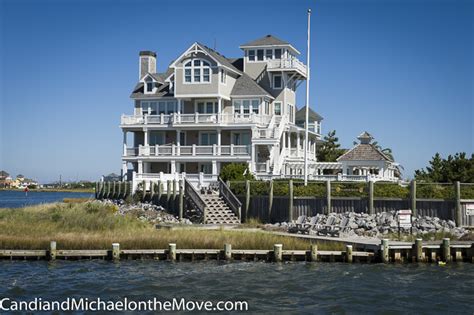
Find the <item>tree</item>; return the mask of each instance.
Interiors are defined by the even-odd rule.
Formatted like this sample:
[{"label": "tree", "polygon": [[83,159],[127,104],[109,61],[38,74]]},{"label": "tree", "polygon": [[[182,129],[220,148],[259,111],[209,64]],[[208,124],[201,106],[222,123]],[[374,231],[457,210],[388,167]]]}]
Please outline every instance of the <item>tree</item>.
[{"label": "tree", "polygon": [[474,183],[474,155],[473,153],[469,159],[465,152],[458,152],[454,156],[450,155],[444,160],[438,152],[433,156],[431,161],[429,162],[430,166],[427,166],[425,169],[415,170],[415,179],[431,182],[452,182],[457,181],[469,183]]},{"label": "tree", "polygon": [[338,143],[339,139],[336,135],[336,131],[334,130],[328,132],[328,133],[324,138],[324,143],[318,147],[317,155],[318,161],[323,162],[335,162],[337,158],[343,154],[345,150],[340,148],[340,144]]},{"label": "tree", "polygon": [[254,176],[251,173],[248,168],[248,165],[243,163],[230,163],[221,168],[220,175],[220,176],[223,181],[244,180],[254,180]]}]

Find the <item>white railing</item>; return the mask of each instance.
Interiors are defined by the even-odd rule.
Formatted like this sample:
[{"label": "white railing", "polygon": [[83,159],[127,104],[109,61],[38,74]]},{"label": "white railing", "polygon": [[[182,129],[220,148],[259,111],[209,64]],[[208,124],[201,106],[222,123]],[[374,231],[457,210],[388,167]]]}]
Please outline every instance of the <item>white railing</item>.
[{"label": "white railing", "polygon": [[137,125],[142,124],[165,125],[174,124],[172,125],[195,124],[250,124],[267,125],[271,120],[273,115],[258,114],[254,113],[244,114],[240,114],[236,113],[232,114],[202,114],[198,113],[186,114],[175,113],[167,115],[166,114],[154,115],[122,115],[121,120],[121,125]]},{"label": "white railing", "polygon": [[307,71],[306,65],[302,63],[302,62],[295,58],[289,58],[287,59],[277,59],[269,60],[267,66],[268,69],[294,69],[299,71],[306,75]]},{"label": "white railing", "polygon": [[145,189],[149,191],[151,187],[150,183],[163,183],[163,192],[167,192],[167,181],[180,181],[186,178],[196,189],[200,189],[202,187],[207,187],[211,183],[217,182],[218,178],[218,174],[211,174],[199,173],[193,174],[184,172],[180,173],[177,172],[172,174],[160,172],[161,173],[141,173],[133,172],[132,180],[133,182],[133,191],[135,191],[139,184],[145,182]]},{"label": "white railing", "polygon": [[142,156],[250,156],[250,146],[246,145],[206,145],[177,146],[173,144],[171,145],[139,146],[138,150],[130,151],[130,155],[129,155],[127,150],[127,156],[133,156],[132,154]]}]

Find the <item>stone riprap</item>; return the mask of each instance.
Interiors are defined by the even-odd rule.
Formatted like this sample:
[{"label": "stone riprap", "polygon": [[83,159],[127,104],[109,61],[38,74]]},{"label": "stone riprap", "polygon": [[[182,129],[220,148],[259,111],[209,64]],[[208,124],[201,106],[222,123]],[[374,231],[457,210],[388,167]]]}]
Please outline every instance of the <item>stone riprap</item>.
[{"label": "stone riprap", "polygon": [[[317,214],[317,225],[308,231],[312,234],[317,234],[317,230],[327,225],[341,226],[341,236],[359,236],[380,237],[392,233],[398,233],[398,219],[395,211],[390,212],[385,212],[371,215],[366,213],[356,213],[352,212],[344,213],[332,213],[328,215],[322,214]],[[437,217],[421,216],[414,216],[412,219],[412,231],[413,235],[421,235],[442,232],[449,233],[459,238],[468,233],[466,229],[456,226],[455,222],[451,220],[443,220]],[[273,224],[272,227],[277,227],[284,228],[289,231],[294,231],[295,221],[291,223],[284,222]],[[306,217],[304,222],[308,225],[313,217]],[[402,229],[402,233],[409,233],[411,229]],[[344,227],[340,224],[344,221],[348,223]]]},{"label": "stone riprap", "polygon": [[105,204],[114,205],[118,208],[117,215],[131,215],[137,218],[142,221],[147,222],[158,224],[158,223],[171,224],[193,224],[189,219],[185,218],[180,222],[179,218],[167,212],[162,206],[156,205],[149,203],[143,202],[145,203],[140,202],[131,204],[126,203],[122,200],[101,200],[100,202]]}]

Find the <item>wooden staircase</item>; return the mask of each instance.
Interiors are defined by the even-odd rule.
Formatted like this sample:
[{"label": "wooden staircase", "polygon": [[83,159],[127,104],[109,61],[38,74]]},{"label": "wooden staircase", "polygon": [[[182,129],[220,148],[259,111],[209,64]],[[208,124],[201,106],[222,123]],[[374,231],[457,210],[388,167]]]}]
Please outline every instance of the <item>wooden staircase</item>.
[{"label": "wooden staircase", "polygon": [[207,208],[206,215],[205,224],[240,224],[240,220],[227,204],[222,197],[217,194],[201,194],[201,198],[205,203]]}]

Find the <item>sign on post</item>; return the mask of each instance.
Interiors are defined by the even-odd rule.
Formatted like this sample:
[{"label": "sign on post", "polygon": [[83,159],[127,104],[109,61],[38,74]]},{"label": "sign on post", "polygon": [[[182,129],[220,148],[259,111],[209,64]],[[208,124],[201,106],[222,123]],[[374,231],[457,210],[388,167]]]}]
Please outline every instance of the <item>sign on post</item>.
[{"label": "sign on post", "polygon": [[466,204],[466,216],[474,216],[474,204],[472,203],[468,204]]},{"label": "sign on post", "polygon": [[412,226],[411,218],[412,212],[411,210],[399,210],[397,214],[398,214],[398,218],[399,228],[411,228]]}]

